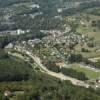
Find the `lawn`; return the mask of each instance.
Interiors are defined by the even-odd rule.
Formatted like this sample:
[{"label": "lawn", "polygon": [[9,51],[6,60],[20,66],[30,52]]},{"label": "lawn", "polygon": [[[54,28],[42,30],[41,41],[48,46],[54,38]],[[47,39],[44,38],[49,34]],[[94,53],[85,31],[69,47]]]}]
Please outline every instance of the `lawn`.
[{"label": "lawn", "polygon": [[72,69],[79,71],[77,72],[81,72],[85,73],[86,76],[90,79],[98,79],[96,78],[100,77],[100,72],[95,72],[86,68],[79,67],[79,65],[77,64],[73,64],[72,67]]}]

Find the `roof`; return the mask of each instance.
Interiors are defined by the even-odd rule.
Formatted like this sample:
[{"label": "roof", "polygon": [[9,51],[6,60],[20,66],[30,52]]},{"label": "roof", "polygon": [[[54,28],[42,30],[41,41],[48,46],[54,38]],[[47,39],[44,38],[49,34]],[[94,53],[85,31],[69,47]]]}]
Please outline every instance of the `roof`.
[{"label": "roof", "polygon": [[4,96],[10,96],[11,94],[11,92],[7,90],[4,92]]},{"label": "roof", "polygon": [[59,62],[55,64],[57,65],[55,66],[64,67],[65,65],[65,63],[61,62]]}]

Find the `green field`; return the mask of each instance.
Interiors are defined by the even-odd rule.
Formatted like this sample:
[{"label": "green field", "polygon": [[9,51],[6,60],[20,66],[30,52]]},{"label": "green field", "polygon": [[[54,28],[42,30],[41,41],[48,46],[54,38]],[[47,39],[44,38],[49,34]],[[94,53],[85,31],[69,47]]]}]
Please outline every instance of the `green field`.
[{"label": "green field", "polygon": [[99,29],[98,29],[95,27],[90,27],[92,26],[85,27],[80,25],[77,29],[77,33],[78,32],[82,34],[88,35],[90,37],[94,37],[95,41],[99,41],[98,40],[100,41],[100,33]]},{"label": "green field", "polygon": [[90,79],[98,79],[96,78],[100,77],[100,72],[95,72],[86,68],[79,67],[79,65],[75,64],[76,65],[72,65],[72,69],[79,71],[77,72],[82,72],[86,74],[86,76]]},{"label": "green field", "polygon": [[[94,38],[96,42],[100,42],[100,30],[96,24],[96,26],[92,26],[92,21],[97,21],[97,23],[100,19],[100,16],[88,14],[89,15],[86,14],[85,13],[81,19],[82,23],[83,21],[85,25],[81,25],[79,22],[79,24],[76,31],[82,34],[87,34],[89,37],[93,37]],[[87,22],[87,15],[88,17],[89,20]]]},{"label": "green field", "polygon": [[89,32],[87,33],[89,37],[94,37],[95,41],[100,43],[100,32]]},{"label": "green field", "polygon": [[87,34],[89,32],[93,32],[93,28],[89,27],[85,27],[80,25],[77,29],[77,32]]},{"label": "green field", "polygon": [[[98,50],[99,51],[95,50],[98,48],[95,47],[91,48],[86,45],[80,46],[82,45],[76,45],[75,47],[75,51],[78,55],[79,53],[83,55],[83,57],[87,58],[91,58],[100,57],[100,51]],[[89,52],[82,52],[82,48],[86,48],[85,49],[89,50]]]},{"label": "green field", "polygon": [[[80,54],[84,55],[82,56],[86,58],[91,58],[100,57],[100,51],[95,52],[93,51],[91,52],[80,52],[80,53]],[[79,52],[77,52],[78,54]]]}]

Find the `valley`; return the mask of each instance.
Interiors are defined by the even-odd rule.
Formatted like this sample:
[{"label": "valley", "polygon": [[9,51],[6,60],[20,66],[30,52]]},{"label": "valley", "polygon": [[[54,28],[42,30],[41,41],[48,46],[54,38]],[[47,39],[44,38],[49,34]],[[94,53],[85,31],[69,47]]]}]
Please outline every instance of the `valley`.
[{"label": "valley", "polygon": [[100,41],[100,0],[51,0],[53,1],[47,0],[0,0],[0,100],[100,100]]}]

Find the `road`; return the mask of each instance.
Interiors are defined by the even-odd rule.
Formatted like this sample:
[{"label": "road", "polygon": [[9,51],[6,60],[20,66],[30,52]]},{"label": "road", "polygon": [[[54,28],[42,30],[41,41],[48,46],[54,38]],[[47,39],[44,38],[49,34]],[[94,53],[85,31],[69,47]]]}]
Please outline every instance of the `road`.
[{"label": "road", "polygon": [[[77,66],[81,67],[79,68],[84,68],[94,72],[100,72],[100,69],[96,68],[95,67],[88,64],[80,63],[78,63]],[[74,66],[71,64],[69,64],[64,67],[66,68],[70,68]]]},{"label": "road", "polygon": [[25,50],[21,49],[19,50],[18,48],[18,51],[26,54],[27,55],[37,63],[37,66],[38,64],[41,68],[42,69],[45,71],[43,72],[49,75],[60,79],[61,80],[67,80],[72,81],[70,82],[74,85],[81,86],[87,88],[89,87],[89,84],[88,84],[83,81],[70,77],[65,75],[61,73],[57,73],[49,70],[42,64],[40,58],[35,55],[32,53],[24,49]]},{"label": "road", "polygon": [[79,66],[83,68],[86,68],[92,71],[96,72],[100,72],[100,69],[96,68],[92,66],[80,63]]},{"label": "road", "polygon": [[73,83],[72,84],[80,86],[84,86],[84,87],[88,88],[89,85],[87,84],[83,81],[78,80],[74,78],[67,76],[61,73],[59,73],[53,72],[47,69],[41,62],[40,58],[37,57],[31,53],[27,51],[26,50],[26,54],[34,60],[44,71],[45,69],[45,73],[47,73],[47,74],[60,79],[63,80],[69,80]]},{"label": "road", "polygon": [[93,62],[97,62],[100,58],[100,57],[97,57],[93,58],[87,59]]}]

